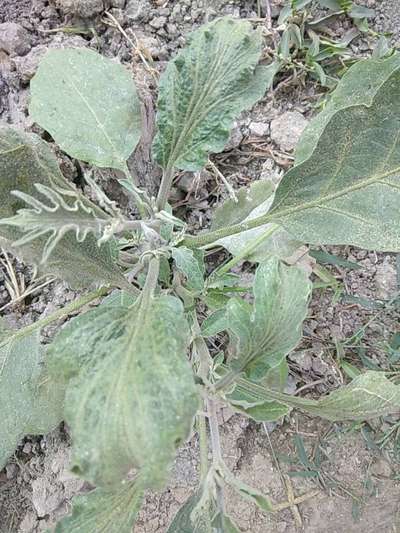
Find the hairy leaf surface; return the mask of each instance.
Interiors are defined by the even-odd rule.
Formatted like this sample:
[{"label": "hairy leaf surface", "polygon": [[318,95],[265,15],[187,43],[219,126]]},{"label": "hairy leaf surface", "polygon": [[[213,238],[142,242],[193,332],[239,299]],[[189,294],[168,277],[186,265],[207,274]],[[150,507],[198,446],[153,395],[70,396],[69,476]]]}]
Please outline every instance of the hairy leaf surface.
[{"label": "hairy leaf surface", "polygon": [[[216,209],[211,230],[217,230],[235,224],[249,221],[268,212],[272,204],[274,195],[272,184],[268,181],[255,181],[251,186],[240,189],[237,194],[237,201],[229,199]],[[248,252],[243,258],[249,261],[261,262],[272,255],[284,259],[292,255],[301,243],[290,236],[283,228],[278,228],[274,233],[261,243],[253,250]],[[273,224],[268,224],[220,239],[215,243],[224,247],[234,256],[242,254],[251,241],[262,236]]]},{"label": "hairy leaf surface", "polygon": [[71,156],[101,167],[110,167],[123,170],[126,166],[126,161],[138,143],[141,132],[141,120],[140,105],[135,86],[129,72],[120,64],[103,57],[92,50],[80,48],[49,50],[40,64],[37,72],[31,82],[31,101],[29,111],[34,121],[50,133],[59,146]]},{"label": "hairy leaf surface", "polygon": [[128,482],[113,490],[101,488],[98,488],[87,494],[74,497],[72,504],[72,514],[66,517],[59,522],[55,529],[55,533],[131,533],[142,501],[143,493],[137,486],[135,482]]},{"label": "hairy leaf surface", "polygon": [[278,188],[270,211],[271,219],[280,224],[295,237],[307,243],[348,244],[385,251],[400,251],[399,215],[400,195],[400,68],[378,90],[371,106],[351,106],[336,113],[325,128],[311,157],[301,165],[296,166],[285,175]]},{"label": "hairy leaf surface", "polygon": [[13,331],[3,330],[0,334],[0,417],[1,421],[0,430],[0,470],[4,467],[8,459],[12,455],[21,439],[28,434],[45,434],[52,430],[61,422],[64,396],[64,390],[62,386],[58,387],[49,379],[43,366],[43,351],[40,345],[38,332],[19,338],[12,338]]},{"label": "hairy leaf surface", "polygon": [[[28,263],[40,264],[43,273],[50,274],[65,280],[74,287],[87,287],[93,284],[109,284],[127,288],[127,282],[115,264],[112,244],[108,243],[98,246],[96,237],[91,233],[82,236],[81,243],[76,238],[76,226],[73,231],[64,232],[61,236],[50,234],[50,242],[47,233],[34,235],[32,239],[26,239],[27,235],[18,225],[1,225],[0,226],[0,238],[2,246],[9,249]],[[73,205],[77,202],[86,209],[77,206],[82,216],[88,216],[87,210],[93,211],[90,219],[93,225],[95,217],[101,216],[101,210],[81,195],[77,191],[61,174],[57,161],[47,144],[36,135],[23,133],[11,127],[0,127],[0,165],[3,177],[0,182],[0,219],[9,219],[14,217],[20,209],[25,208],[26,194],[32,199],[38,196],[37,184],[47,190],[62,191],[68,201],[68,205]],[[11,191],[20,191],[23,197],[12,195]],[[56,238],[55,246],[49,246],[49,242],[53,245]],[[43,257],[47,258],[43,265]]]},{"label": "hairy leaf surface", "polygon": [[311,285],[304,272],[296,267],[288,267],[281,263],[275,258],[271,258],[257,268],[253,289],[255,301],[253,307],[242,300],[232,298],[227,307],[227,319],[234,351],[235,358],[230,363],[232,368],[239,372],[244,371],[250,379],[261,380],[270,369],[280,364],[282,360],[300,341],[302,334],[302,323],[307,313]]},{"label": "hairy leaf surface", "polygon": [[183,306],[176,298],[164,296],[128,307],[103,305],[71,321],[56,338],[50,349],[49,367],[54,376],[62,376],[69,381],[66,398],[66,419],[72,429],[73,443],[73,470],[97,485],[117,484],[132,468],[139,468],[146,486],[157,487],[163,483],[177,446],[186,438],[198,406],[198,398],[190,365],[186,357],[186,351],[189,341],[189,329],[183,313]]},{"label": "hairy leaf surface", "polygon": [[396,70],[400,68],[400,54],[396,53],[387,59],[380,60],[369,58],[361,61],[357,61],[346,73],[340,81],[325,107],[309,124],[303,133],[296,148],[296,156],[295,163],[300,164],[310,157],[316,146],[323,131],[330,120],[336,112],[347,107],[360,104],[371,105],[372,101],[378,91],[391,75]]},{"label": "hairy leaf surface", "polygon": [[400,386],[393,383],[385,377],[384,372],[368,371],[357,377],[347,385],[336,390],[319,400],[313,400],[280,393],[244,379],[238,378],[238,385],[243,391],[260,400],[270,401],[275,400],[289,407],[296,407],[311,414],[333,421],[348,420],[364,420],[393,413],[400,412]]},{"label": "hairy leaf surface", "polygon": [[250,24],[246,21],[223,17],[203,26],[192,34],[189,45],[170,62],[160,81],[157,121],[157,133],[153,146],[153,153],[156,160],[163,168],[176,168],[194,171],[201,169],[204,165],[210,152],[220,152],[227,142],[234,119],[244,110],[252,107],[254,103],[264,95],[266,88],[271,81],[271,74],[267,67],[257,67],[261,52],[261,34],[253,30]]},{"label": "hairy leaf surface", "polygon": [[182,273],[183,273],[187,280],[187,284],[188,288],[197,291],[202,291],[204,284],[204,266],[203,259],[199,260],[191,249],[190,249],[183,246],[178,248],[173,248],[172,252],[172,256],[175,262],[176,268]]}]

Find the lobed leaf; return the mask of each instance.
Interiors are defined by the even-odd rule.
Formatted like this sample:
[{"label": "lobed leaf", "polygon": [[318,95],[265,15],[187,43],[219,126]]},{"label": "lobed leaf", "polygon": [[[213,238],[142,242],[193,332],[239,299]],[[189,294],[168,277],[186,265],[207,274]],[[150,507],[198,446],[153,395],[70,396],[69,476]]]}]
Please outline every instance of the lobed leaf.
[{"label": "lobed leaf", "polygon": [[280,365],[285,356],[298,344],[302,335],[302,323],[306,316],[308,307],[308,301],[311,290],[311,284],[303,271],[296,267],[288,267],[275,258],[271,258],[257,268],[253,289],[255,301],[252,309],[244,300],[231,299],[227,307],[227,320],[235,357],[229,365],[239,373],[244,371],[250,379],[257,380],[263,379],[270,369]]},{"label": "lobed leaf", "polygon": [[179,53],[175,59],[170,62],[160,81],[157,120],[157,133],[153,146],[153,154],[155,159],[164,169],[173,167],[193,171],[201,169],[207,160],[209,152],[220,152],[227,142],[234,119],[244,110],[252,107],[264,94],[267,87],[271,82],[271,70],[267,67],[256,67],[261,55],[262,40],[261,33],[253,30],[250,24],[246,21],[223,17],[203,26],[192,34],[187,47]]},{"label": "lobed leaf", "polygon": [[287,173],[279,185],[270,212],[270,219],[280,224],[295,237],[304,242],[316,244],[349,244],[365,248],[386,251],[400,251],[399,217],[400,189],[400,68],[386,80],[377,92],[370,106],[359,105],[345,108],[336,113],[325,128],[311,157],[300,165],[296,166]]},{"label": "lobed leaf", "polygon": [[335,114],[338,111],[354,105],[371,105],[376,94],[382,86],[400,66],[400,53],[395,53],[391,57],[382,60],[378,60],[370,58],[358,61],[349,69],[339,82],[335,90],[331,95],[327,104],[324,108],[308,125],[302,135],[296,149],[295,156],[295,163],[300,164],[310,157],[318,143],[320,137],[330,120]]},{"label": "lobed leaf", "polygon": [[[24,206],[24,202],[28,197],[34,202],[39,190],[54,191],[62,191],[69,206],[76,206],[76,216],[88,217],[87,210],[91,211],[91,224],[95,224],[95,218],[100,217],[102,211],[81,195],[77,191],[61,174],[57,161],[47,144],[36,135],[24,133],[8,126],[2,126],[0,130],[0,164],[3,174],[3,178],[0,183],[0,220],[4,220],[0,226],[0,240],[3,247],[8,249],[27,262],[39,265],[43,273],[53,275],[66,281],[75,288],[84,288],[94,284],[108,284],[128,288],[128,284],[120,271],[115,264],[115,253],[111,242],[98,246],[95,235],[85,231],[79,243],[73,231],[65,231],[49,237],[39,231],[32,239],[26,238],[30,230],[35,231],[27,222],[26,226],[16,223],[17,214]],[[12,195],[12,191],[19,191],[18,195]],[[44,222],[41,216],[36,222]]]},{"label": "lobed leaf", "polygon": [[80,48],[49,50],[42,60],[36,73],[31,82],[31,101],[29,109],[32,119],[51,134],[57,144],[71,156],[100,167],[109,167],[125,171],[126,161],[136,147],[141,135],[141,119],[140,104],[134,83],[128,71],[118,63],[103,57],[93,50]]},{"label": "lobed leaf", "polygon": [[43,365],[43,352],[39,339],[39,332],[21,337],[13,337],[12,332],[3,329],[0,336],[0,417],[1,421],[0,432],[0,470],[4,467],[8,459],[14,452],[21,439],[28,434],[45,434],[52,430],[61,422],[64,397],[64,387],[57,387],[54,382],[50,380]]},{"label": "lobed leaf", "polygon": [[177,447],[187,436],[198,406],[198,397],[186,351],[189,341],[189,331],[180,301],[173,297],[163,296],[129,306],[115,306],[103,305],[72,320],[58,335],[49,350],[49,368],[54,376],[61,376],[68,382],[65,415],[72,432],[73,442],[73,470],[96,485],[115,485],[133,468],[140,469],[144,486],[157,487],[163,483]]},{"label": "lobed leaf", "polygon": [[98,488],[87,494],[74,497],[72,504],[72,514],[62,519],[57,525],[55,529],[55,533],[131,533],[133,525],[136,519],[143,497],[143,491],[138,487],[136,482],[128,482],[115,489],[110,489]]}]

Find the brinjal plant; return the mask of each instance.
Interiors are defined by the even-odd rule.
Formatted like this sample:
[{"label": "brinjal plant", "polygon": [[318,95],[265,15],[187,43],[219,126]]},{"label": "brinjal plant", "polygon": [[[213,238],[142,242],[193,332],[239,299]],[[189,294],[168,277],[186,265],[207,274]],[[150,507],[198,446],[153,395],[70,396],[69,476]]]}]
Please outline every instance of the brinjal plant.
[{"label": "brinjal plant", "polygon": [[[71,514],[57,524],[56,533],[130,533],[145,491],[164,487],[178,447],[196,430],[199,436],[201,461],[200,484],[172,521],[167,532],[235,532],[240,531],[225,511],[224,487],[228,485],[266,512],[274,512],[274,503],[260,492],[236,479],[222,459],[216,410],[221,403],[258,422],[277,420],[296,408],[332,420],[368,419],[400,409],[400,388],[379,371],[368,371],[318,401],[282,393],[288,371],[286,356],[299,344],[312,286],[306,271],[284,260],[301,244],[347,244],[380,251],[400,252],[400,56],[358,62],[347,72],[321,114],[310,123],[298,146],[295,163],[274,191],[268,181],[256,181],[216,208],[211,228],[193,235],[167,204],[176,171],[199,171],[206,163],[210,154],[224,150],[234,118],[264,96],[270,81],[270,69],[260,63],[263,38],[248,22],[222,17],[194,31],[186,47],[169,63],[160,80],[152,158],[164,171],[157,197],[139,185],[126,164],[141,136],[141,104],[130,73],[122,66],[88,49],[51,50],[45,55],[31,84],[30,115],[68,155],[93,166],[111,168],[137,208],[130,220],[106,194],[89,171],[84,176],[89,197],[63,175],[50,145],[37,135],[3,125],[0,129],[0,245],[43,273],[66,281],[74,289],[91,289],[65,307],[16,332],[0,323],[0,469],[26,434],[44,434],[65,420],[72,435],[71,470],[96,488],[74,499]],[[252,288],[243,288],[231,268],[244,258],[257,264]],[[52,322],[72,315],[85,306],[85,311],[67,321],[49,345],[40,344],[40,330]],[[211,271],[206,252],[223,246],[233,258]],[[209,339],[220,335],[221,351],[216,354]],[[213,460],[207,460],[209,441]]]}]

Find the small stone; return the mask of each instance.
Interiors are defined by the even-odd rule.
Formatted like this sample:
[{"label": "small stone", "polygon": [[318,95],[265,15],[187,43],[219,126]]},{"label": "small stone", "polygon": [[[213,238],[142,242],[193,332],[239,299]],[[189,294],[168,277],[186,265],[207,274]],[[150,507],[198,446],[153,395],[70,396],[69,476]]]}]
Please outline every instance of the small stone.
[{"label": "small stone", "polygon": [[392,474],[392,470],[390,466],[387,461],[382,458],[378,458],[375,462],[375,463],[371,465],[370,472],[374,475],[380,477],[386,478],[390,478]]},{"label": "small stone", "polygon": [[302,133],[307,125],[308,122],[300,112],[296,111],[287,111],[277,118],[271,121],[271,139],[284,151],[292,151],[296,146]]},{"label": "small stone", "polygon": [[377,265],[376,270],[375,280],[376,288],[376,298],[383,300],[389,300],[395,296],[399,292],[397,276],[397,272],[395,266],[392,264],[390,256],[386,256],[382,264]]},{"label": "small stone", "polygon": [[163,16],[159,16],[161,17],[156,17],[150,21],[149,25],[155,29],[160,29],[164,27],[164,26],[167,22],[167,18]]},{"label": "small stone", "polygon": [[126,5],[125,14],[129,19],[134,20],[139,20],[143,19],[148,16],[149,12],[149,6],[147,0],[128,0]]},{"label": "small stone", "polygon": [[227,151],[231,150],[239,146],[241,143],[243,139],[243,134],[241,130],[239,124],[235,123],[231,131],[231,133],[227,143],[225,146],[224,150]]},{"label": "small stone", "polygon": [[24,55],[30,50],[31,46],[29,34],[23,27],[16,23],[12,22],[6,22],[1,24],[0,25],[0,49],[11,55]]},{"label": "small stone", "polygon": [[127,0],[111,0],[111,7],[117,8],[119,9],[123,9],[125,7],[126,1]]},{"label": "small stone", "polygon": [[101,13],[110,6],[109,2],[106,0],[56,0],[56,5],[58,9],[67,14],[72,14],[77,15],[83,18],[90,18],[97,15]]},{"label": "small stone", "polygon": [[30,454],[32,451],[32,444],[28,442],[24,444],[23,449],[23,453],[28,454]]},{"label": "small stone", "polygon": [[265,122],[251,122],[249,126],[249,130],[251,135],[256,135],[254,136],[262,137],[266,136],[269,132],[269,124]]},{"label": "small stone", "polygon": [[15,463],[11,463],[5,466],[6,473],[6,476],[9,480],[14,478],[15,477],[18,470],[17,466]]}]

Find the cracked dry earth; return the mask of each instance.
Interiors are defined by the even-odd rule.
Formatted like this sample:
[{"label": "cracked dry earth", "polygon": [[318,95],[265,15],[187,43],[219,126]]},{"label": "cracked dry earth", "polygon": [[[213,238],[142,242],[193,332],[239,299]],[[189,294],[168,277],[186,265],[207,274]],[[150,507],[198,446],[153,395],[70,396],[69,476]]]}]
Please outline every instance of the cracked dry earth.
[{"label": "cracked dry earth", "polygon": [[[333,424],[294,412],[281,423],[262,427],[224,408],[219,413],[224,458],[236,476],[268,495],[282,510],[272,515],[266,515],[227,489],[228,510],[244,533],[289,533],[300,531],[311,533],[400,533],[400,453],[391,439],[383,449],[373,444],[373,436],[391,428],[398,421],[396,417],[363,425]],[[101,16],[106,7],[127,32],[133,32],[157,70],[162,70],[166,62],[184,43],[186,34],[203,22],[206,8],[210,18],[223,14],[255,19],[258,15],[255,1],[190,0],[153,2],[149,0],[0,0],[0,119],[27,129],[35,129],[27,114],[30,81],[45,50],[54,47],[92,47],[108,57],[116,57],[131,70],[139,88],[146,113],[147,129],[133,165],[141,178],[152,175],[154,190],[159,180],[158,170],[145,164],[152,135],[155,83],[124,36]],[[362,268],[328,267],[344,289],[339,296],[329,289],[315,290],[302,343],[289,359],[291,371],[289,388],[292,392],[306,385],[305,394],[315,398],[334,389],[345,379],[337,364],[338,345],[345,345],[344,354],[349,363],[359,364],[361,356],[379,366],[386,367],[390,340],[399,329],[399,309],[389,304],[399,291],[399,263],[393,254],[378,254],[348,247],[332,247],[327,251],[359,264]],[[0,475],[0,533],[38,533],[52,526],[68,510],[73,495],[90,487],[69,473],[69,428],[61,427],[47,436],[26,438]],[[311,80],[303,84],[281,83],[248,113],[238,119],[225,152],[215,158],[215,163],[234,186],[239,187],[261,177],[276,180],[290,165],[292,151],[322,92]],[[197,486],[199,466],[197,437],[193,437],[180,450],[172,470],[170,483],[162,494],[148,494],[135,529],[135,533],[164,533],[176,511]],[[198,179],[187,173],[181,174],[173,192],[173,202],[194,230],[206,227],[212,216],[211,207],[227,195],[211,172],[204,171]],[[20,327],[50,313],[77,296],[63,283],[53,282],[17,305],[9,305],[1,311],[11,325]],[[361,4],[376,9],[375,30],[392,32],[392,43],[400,45],[400,10],[398,0],[364,0]],[[295,438],[302,438],[308,457],[323,456],[317,477],[310,477],[300,465],[295,448]],[[125,209],[131,209],[124,197],[111,181],[98,177],[106,192]],[[80,172],[78,165],[63,154],[58,154],[63,173],[73,181]],[[5,284],[7,272],[4,267],[0,279],[0,309],[11,301]],[[15,261],[14,269],[27,283],[31,282],[32,270]],[[272,1],[272,16],[274,25],[283,2]],[[345,342],[362,329],[364,334],[357,346]],[[73,25],[83,30],[77,34],[53,30]],[[50,340],[58,324],[43,331],[43,342]],[[239,269],[251,280],[253,270],[246,262]],[[354,42],[355,49],[365,50],[368,45],[362,39]],[[340,34],[343,29],[339,24],[335,30]]]}]

